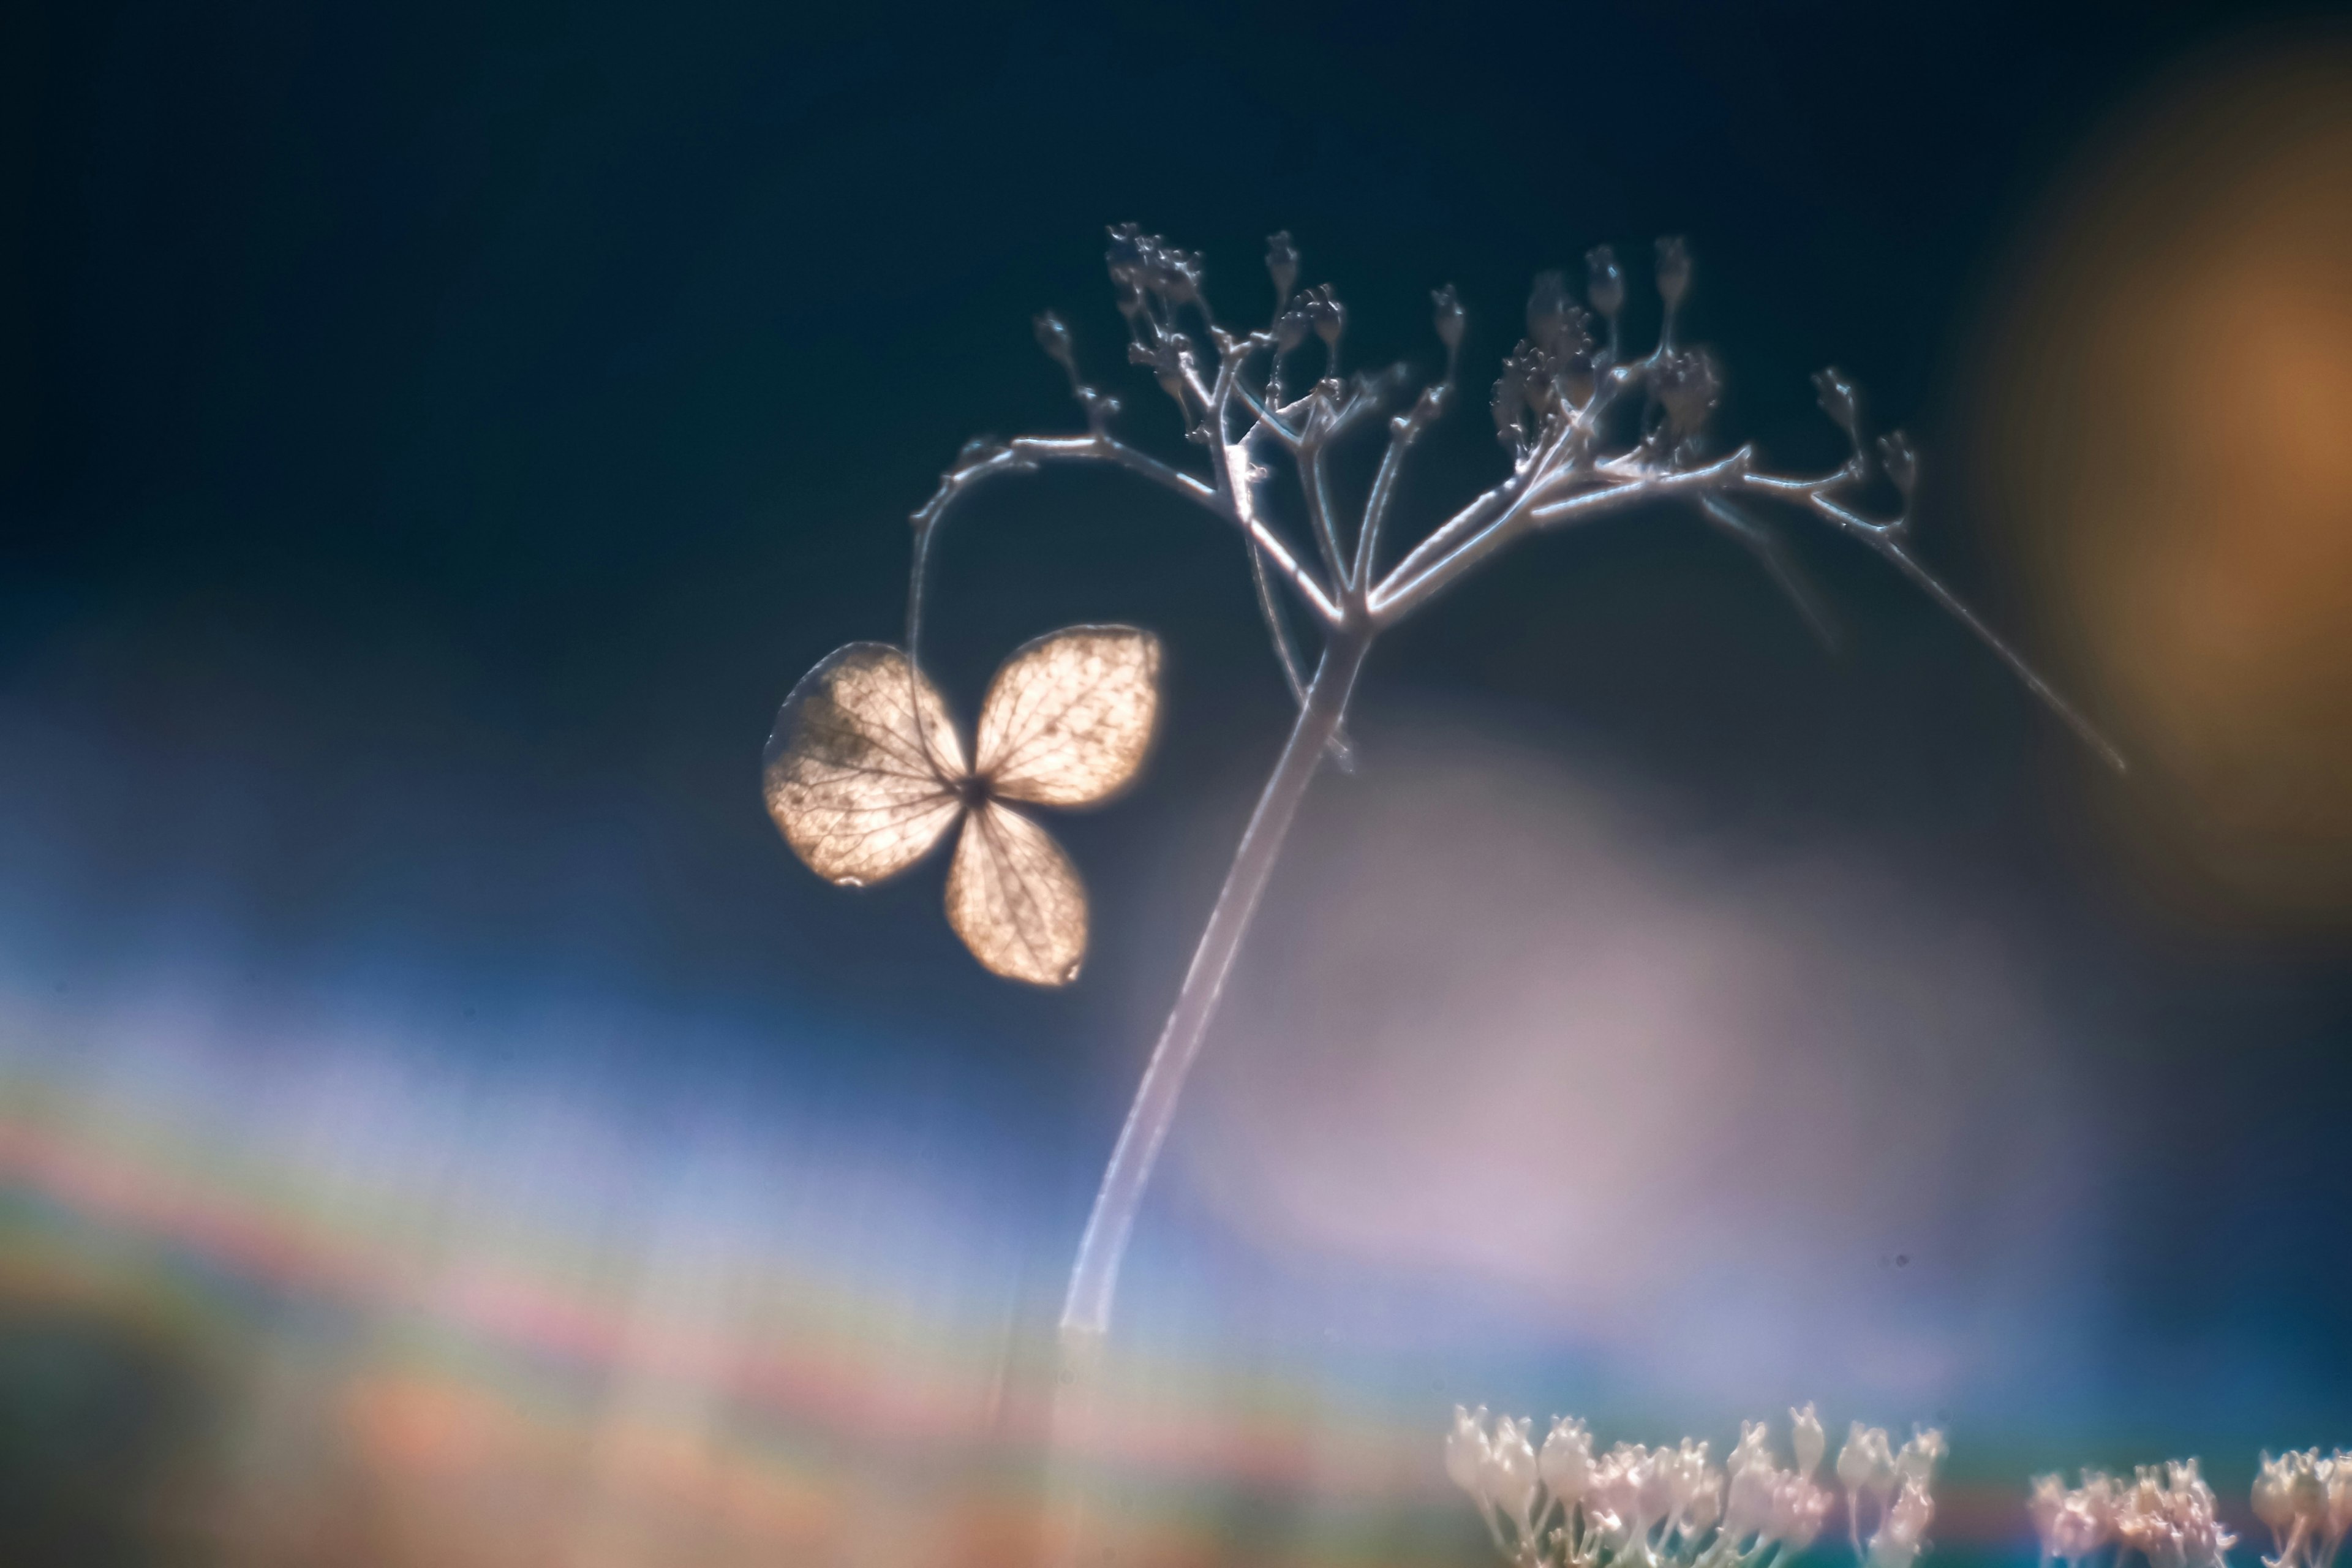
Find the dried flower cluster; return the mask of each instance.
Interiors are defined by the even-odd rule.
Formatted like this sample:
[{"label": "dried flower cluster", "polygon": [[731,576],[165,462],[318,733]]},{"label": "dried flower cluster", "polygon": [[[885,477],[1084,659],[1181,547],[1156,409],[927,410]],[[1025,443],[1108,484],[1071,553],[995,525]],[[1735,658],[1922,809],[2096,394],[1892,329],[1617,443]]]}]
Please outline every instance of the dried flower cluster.
[{"label": "dried flower cluster", "polygon": [[[1064,1300],[1062,1385],[1082,1405],[1137,1210],[1188,1074],[1294,816],[1324,757],[1347,761],[1346,714],[1370,648],[1381,635],[1527,539],[1668,503],[1688,507],[1749,552],[1818,626],[1822,616],[1759,504],[1811,516],[1873,549],[1975,633],[2100,754],[2120,767],[2115,750],[1927,568],[1909,542],[1918,461],[1900,433],[1868,438],[1853,385],[1832,370],[1815,377],[1822,409],[1844,437],[1844,459],[1818,474],[1775,473],[1754,446],[1727,442],[1711,426],[1725,384],[1716,356],[1680,337],[1693,261],[1681,239],[1657,242],[1654,276],[1663,325],[1646,353],[1625,342],[1628,271],[1607,246],[1588,252],[1581,297],[1563,272],[1540,274],[1526,304],[1526,335],[1503,361],[1490,405],[1508,470],[1454,510],[1400,539],[1402,477],[1418,444],[1457,399],[1467,315],[1451,286],[1433,291],[1432,328],[1443,358],[1425,381],[1402,363],[1370,372],[1349,363],[1349,311],[1328,283],[1301,287],[1299,252],[1286,233],[1271,236],[1265,258],[1272,309],[1250,328],[1212,309],[1203,258],[1129,224],[1111,229],[1107,258],[1128,363],[1143,369],[1178,410],[1192,459],[1150,454],[1120,431],[1121,400],[1091,379],[1075,333],[1057,314],[1034,319],[1035,342],[1068,384],[1083,429],[968,442],[910,520],[914,529],[904,647],[856,644],[819,665],[785,702],[765,764],[766,800],[788,842],[820,876],[859,886],[905,870],[963,823],[947,890],[950,922],[995,973],[1050,987],[1076,978],[1086,949],[1086,899],[1076,870],[1030,818],[1003,804],[1084,805],[1105,798],[1132,774],[1156,706],[1143,632],[1086,627],[1021,700],[989,698],[971,763],[928,680],[921,654],[928,562],[940,531],[962,498],[992,479],[1067,464],[1124,472],[1193,505],[1224,527],[1252,574],[1264,629],[1298,710],[1219,891],[1106,1170]],[[1372,469],[1358,506],[1333,473],[1351,459]],[[1036,761],[1026,746],[1076,783],[1046,792],[1031,776]],[[1092,671],[1117,665],[1118,692],[1106,697]],[[991,725],[1022,734],[992,747]],[[1120,658],[1093,656],[1119,637]]]},{"label": "dried flower cluster", "polygon": [[[1539,1447],[1532,1440],[1532,1418],[1488,1417],[1459,1407],[1444,1448],[1447,1475],[1473,1498],[1502,1556],[1520,1568],[1745,1568],[1805,1551],[1820,1536],[1836,1499],[1818,1478],[1826,1451],[1826,1434],[1811,1405],[1791,1411],[1794,1468],[1780,1466],[1762,1422],[1744,1423],[1739,1441],[1720,1468],[1710,1462],[1707,1444],[1685,1439],[1673,1447],[1622,1443],[1596,1458],[1588,1427],[1575,1417],[1559,1417]],[[1868,1568],[1912,1568],[1932,1514],[1930,1481],[1946,1447],[1941,1433],[1924,1429],[1895,1451],[1884,1429],[1853,1425],[1834,1466],[1856,1554]],[[1865,1498],[1876,1525],[1865,1546],[1860,1531]]]},{"label": "dried flower cluster", "polygon": [[2042,1542],[2044,1563],[2054,1558],[2074,1565],[2113,1543],[2119,1562],[2127,1552],[2139,1552],[2153,1568],[2226,1568],[2226,1551],[2235,1539],[2219,1524],[2214,1493],[2200,1474],[2196,1458],[2161,1466],[2140,1466],[2130,1482],[2098,1471],[2083,1471],[2082,1485],[2070,1490],[2054,1473],[2035,1479],[2028,1510]]},{"label": "dried flower cluster", "polygon": [[[2192,1459],[2138,1467],[2133,1480],[2085,1469],[2080,1486],[2069,1489],[2056,1474],[2034,1480],[2029,1510],[2042,1543],[2042,1561],[2077,1564],[2112,1544],[2117,1562],[2137,1552],[2154,1568],[2224,1568],[2234,1537],[2218,1523],[2215,1496]],[[2252,1492],[2252,1510],[2273,1535],[2276,1552],[2262,1559],[2267,1568],[2329,1568],[2352,1526],[2352,1455],[2341,1450],[2326,1458],[2315,1448],[2274,1457],[2264,1453]]]},{"label": "dried flower cluster", "polygon": [[2324,1459],[2315,1448],[2273,1457],[2265,1453],[2251,1496],[2254,1513],[2273,1533],[2278,1552],[2263,1561],[2275,1568],[2329,1568],[2352,1526],[2352,1453],[2340,1449]]}]

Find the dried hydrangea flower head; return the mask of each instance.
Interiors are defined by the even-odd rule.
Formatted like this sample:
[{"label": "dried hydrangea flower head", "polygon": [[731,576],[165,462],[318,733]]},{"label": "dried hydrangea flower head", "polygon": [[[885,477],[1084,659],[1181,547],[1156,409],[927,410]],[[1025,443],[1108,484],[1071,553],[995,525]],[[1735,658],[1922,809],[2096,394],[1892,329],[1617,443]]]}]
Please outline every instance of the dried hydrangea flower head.
[{"label": "dried hydrangea flower head", "polygon": [[[1790,1412],[1797,1466],[1781,1468],[1762,1423],[1748,1423],[1722,1468],[1710,1463],[1708,1445],[1685,1438],[1672,1448],[1621,1442],[1596,1458],[1589,1428],[1574,1417],[1559,1417],[1538,1450],[1530,1446],[1531,1421],[1502,1416],[1489,1432],[1487,1412],[1459,1409],[1444,1447],[1446,1474],[1473,1499],[1498,1552],[1517,1568],[1755,1568],[1811,1547],[1833,1508],[1833,1494],[1815,1479],[1825,1449],[1820,1423],[1811,1405]],[[1906,1488],[1862,1559],[1867,1568],[1912,1568],[1932,1510],[1924,1478]]]},{"label": "dried hydrangea flower head", "polygon": [[[1301,287],[1301,256],[1286,233],[1269,238],[1270,310],[1252,327],[1212,309],[1204,258],[1130,224],[1111,229],[1107,258],[1128,364],[1142,369],[1176,408],[1186,439],[1182,456],[1156,456],[1120,430],[1121,399],[1093,383],[1071,327],[1049,311],[1034,321],[1034,340],[1066,381],[1083,428],[968,442],[909,519],[912,528],[901,698],[886,700],[865,679],[869,711],[799,746],[787,725],[770,757],[769,799],[788,838],[822,874],[864,882],[908,865],[959,819],[968,823],[950,881],[950,920],[990,968],[1045,985],[1067,981],[1085,949],[1085,901],[1075,874],[1044,834],[1000,801],[1027,798],[988,753],[986,714],[977,762],[919,737],[947,728],[919,677],[928,563],[948,518],[976,488],[1052,466],[1090,467],[1136,479],[1216,519],[1248,570],[1276,665],[1297,708],[1199,939],[1098,1187],[1063,1302],[1061,1404],[1083,1403],[1111,1314],[1122,1256],[1182,1089],[1295,815],[1324,758],[1348,763],[1347,712],[1376,639],[1524,542],[1643,510],[1685,507],[1755,557],[1818,628],[1823,616],[1761,507],[1810,517],[1874,551],[1966,626],[2101,756],[2120,768],[2120,755],[1920,560],[1912,539],[1917,457],[1899,433],[1870,440],[1853,384],[1824,372],[1817,391],[1848,450],[1833,468],[1809,474],[1776,472],[1755,446],[1727,440],[1714,426],[1727,381],[1715,355],[1679,336],[1694,263],[1679,238],[1658,243],[1654,276],[1664,325],[1646,353],[1625,341],[1626,269],[1607,246],[1589,252],[1582,300],[1563,273],[1539,274],[1526,305],[1527,333],[1503,360],[1489,405],[1508,468],[1476,494],[1408,532],[1401,501],[1421,442],[1461,397],[1465,311],[1451,287],[1432,293],[1435,374],[1348,364],[1349,311],[1328,283]],[[1369,464],[1369,487],[1335,484],[1335,462]],[[835,658],[881,669],[886,651]],[[1891,1470],[1874,1496],[1892,1498]]]},{"label": "dried hydrangea flower head", "polygon": [[1079,626],[1034,640],[1011,656],[990,683],[970,763],[943,700],[898,648],[856,642],[835,651],[802,679],[782,705],[765,755],[763,784],[768,809],[790,845],[815,873],[843,886],[863,886],[899,873],[923,857],[961,820],[964,826],[946,881],[950,924],[990,971],[1041,986],[1061,986],[1077,976],[1087,943],[1087,914],[1083,882],[1046,831],[1006,802],[1062,806],[1095,805],[1119,792],[1136,776],[1154,731],[1160,650],[1157,637],[1129,626]]}]

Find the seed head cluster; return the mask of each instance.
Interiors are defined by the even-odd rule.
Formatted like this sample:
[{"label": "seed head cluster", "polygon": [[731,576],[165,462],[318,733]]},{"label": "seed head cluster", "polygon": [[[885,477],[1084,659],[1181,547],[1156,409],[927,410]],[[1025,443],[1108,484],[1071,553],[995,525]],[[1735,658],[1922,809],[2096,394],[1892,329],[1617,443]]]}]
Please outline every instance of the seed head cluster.
[{"label": "seed head cluster", "polygon": [[[2081,1485],[2069,1489],[2059,1475],[2045,1475],[2033,1481],[2028,1510],[2041,1541],[2042,1563],[2062,1562],[2073,1568],[2112,1545],[2116,1568],[2133,1552],[2145,1558],[2149,1568],[2226,1568],[2234,1536],[2219,1523],[2215,1495],[2193,1458],[2139,1468],[2129,1480],[2093,1469],[2082,1472]],[[2352,1523],[2352,1455],[2340,1449],[2326,1458],[2315,1448],[2263,1457],[2251,1498],[2252,1511],[2273,1535],[2276,1552],[2261,1559],[2266,1568],[2330,1568]]]},{"label": "seed head cluster", "polygon": [[[1708,1444],[1686,1438],[1670,1448],[1622,1442],[1596,1456],[1589,1428],[1575,1417],[1558,1417],[1539,1447],[1533,1442],[1533,1420],[1458,1409],[1445,1447],[1446,1472],[1474,1500],[1500,1554],[1517,1568],[1751,1568],[1806,1551],[1818,1539],[1840,1500],[1822,1477],[1826,1435],[1812,1405],[1790,1411],[1793,1466],[1782,1466],[1763,1422],[1744,1423],[1739,1440],[1720,1468],[1710,1460]],[[1933,1514],[1930,1482],[1946,1448],[1940,1432],[1922,1429],[1896,1451],[1884,1429],[1854,1424],[1833,1468],[1855,1552],[1865,1568],[1913,1568]],[[1865,1544],[1860,1527],[1865,1511],[1875,1525]]]}]

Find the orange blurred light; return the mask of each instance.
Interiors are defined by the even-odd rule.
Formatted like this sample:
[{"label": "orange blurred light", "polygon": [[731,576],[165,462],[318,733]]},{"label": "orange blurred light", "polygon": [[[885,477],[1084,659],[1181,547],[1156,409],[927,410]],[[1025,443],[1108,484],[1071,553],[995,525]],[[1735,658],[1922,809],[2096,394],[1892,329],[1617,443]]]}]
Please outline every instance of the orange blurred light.
[{"label": "orange blurred light", "polygon": [[2230,910],[2303,921],[2352,915],[2352,50],[2306,47],[2236,57],[2158,95],[2093,150],[2048,210],[1976,392],[1980,475],[2051,618],[2126,735],[2141,776],[2124,797],[2137,843]]}]

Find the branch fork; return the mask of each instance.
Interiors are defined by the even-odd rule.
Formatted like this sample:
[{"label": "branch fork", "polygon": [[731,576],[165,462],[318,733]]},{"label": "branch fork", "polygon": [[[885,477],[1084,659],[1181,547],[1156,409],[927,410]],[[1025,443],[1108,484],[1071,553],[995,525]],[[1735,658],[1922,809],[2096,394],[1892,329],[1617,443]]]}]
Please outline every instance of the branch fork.
[{"label": "branch fork", "polygon": [[[1120,1259],[1176,1102],[1292,817],[1323,754],[1348,763],[1344,715],[1365,657],[1377,637],[1525,538],[1665,500],[1687,505],[1752,553],[1826,639],[1829,620],[1755,501],[1807,512],[1883,555],[1979,638],[2105,761],[2121,769],[2121,754],[1909,551],[1918,460],[1899,431],[1867,440],[1853,384],[1833,370],[1814,378],[1823,412],[1848,439],[1847,459],[1818,475],[1775,473],[1748,445],[1714,452],[1710,421],[1722,397],[1723,375],[1709,350],[1679,342],[1678,317],[1692,269],[1681,240],[1659,241],[1655,280],[1665,311],[1657,342],[1638,358],[1623,350],[1624,269],[1607,246],[1590,252],[1580,305],[1560,272],[1538,277],[1527,307],[1528,335],[1504,361],[1490,407],[1510,471],[1384,563],[1400,476],[1416,443],[1455,402],[1465,312],[1450,286],[1431,297],[1444,369],[1415,393],[1408,366],[1342,373],[1348,312],[1329,286],[1297,288],[1298,256],[1286,233],[1272,237],[1265,259],[1276,302],[1267,324],[1246,331],[1225,328],[1209,308],[1201,258],[1128,224],[1112,229],[1108,259],[1132,363],[1148,370],[1208,459],[1201,472],[1148,455],[1116,432],[1120,402],[1086,379],[1067,326],[1050,311],[1034,321],[1038,344],[1065,371],[1084,432],[970,444],[916,512],[906,650],[917,668],[929,545],[952,506],[985,480],[1071,462],[1123,468],[1197,506],[1240,535],[1265,633],[1298,715],[1243,839],[1118,1142],[1081,1245],[1062,1317],[1066,1354],[1087,1364],[1108,1323]],[[1377,423],[1386,437],[1365,503],[1352,520],[1339,514],[1328,473],[1333,450]],[[1304,544],[1266,512],[1262,486],[1279,459],[1294,465],[1304,500]],[[1901,501],[1893,514],[1873,513],[1860,497],[1881,479]]]}]

